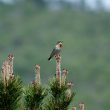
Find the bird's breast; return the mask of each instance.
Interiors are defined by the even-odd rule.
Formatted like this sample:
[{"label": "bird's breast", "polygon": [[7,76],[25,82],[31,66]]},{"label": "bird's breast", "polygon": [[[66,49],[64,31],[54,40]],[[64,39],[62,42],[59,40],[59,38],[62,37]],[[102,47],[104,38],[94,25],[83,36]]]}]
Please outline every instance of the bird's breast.
[{"label": "bird's breast", "polygon": [[56,54],[58,54],[61,50],[60,49],[56,49]]}]

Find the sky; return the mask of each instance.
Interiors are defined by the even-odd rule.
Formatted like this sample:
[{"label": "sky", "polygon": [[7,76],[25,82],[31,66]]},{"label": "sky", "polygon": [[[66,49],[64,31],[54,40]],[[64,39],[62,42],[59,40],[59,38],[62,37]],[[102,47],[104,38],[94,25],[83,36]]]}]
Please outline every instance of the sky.
[{"label": "sky", "polygon": [[[94,9],[97,8],[96,1],[97,0],[86,0],[87,5],[90,7]],[[105,9],[110,10],[110,0],[101,0],[103,4]],[[4,3],[12,4],[14,0],[0,0],[1,1],[6,2]],[[66,0],[64,1],[71,2],[79,2],[81,0]],[[57,1],[59,0],[55,0]]]},{"label": "sky", "polygon": [[[86,0],[86,2],[90,7],[95,8],[97,7],[96,2],[96,0]],[[105,9],[109,9],[110,11],[110,0],[101,0],[103,4]]]},{"label": "sky", "polygon": [[106,9],[110,9],[110,0],[102,0],[104,4]]},{"label": "sky", "polygon": [[[98,0],[85,0],[88,6],[94,9],[98,8],[97,7],[96,2]],[[103,4],[105,9],[109,9],[110,11],[110,0],[101,0]],[[73,2],[79,2],[81,0],[66,0],[64,1]]]}]

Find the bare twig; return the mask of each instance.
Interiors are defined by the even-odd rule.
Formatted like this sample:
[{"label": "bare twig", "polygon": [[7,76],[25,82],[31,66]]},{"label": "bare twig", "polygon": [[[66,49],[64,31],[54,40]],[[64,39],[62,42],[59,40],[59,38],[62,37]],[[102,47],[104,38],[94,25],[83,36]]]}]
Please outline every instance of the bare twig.
[{"label": "bare twig", "polygon": [[65,83],[68,72],[66,69],[63,69],[62,74],[62,84],[65,85]]},{"label": "bare twig", "polygon": [[13,78],[14,77],[13,72],[13,58],[14,60],[13,54],[9,54],[8,57],[3,63],[1,72],[2,74],[3,81],[5,85],[8,84],[8,80]]},{"label": "bare twig", "polygon": [[56,77],[58,80],[61,86],[61,57],[58,53],[55,57],[56,61]]},{"label": "bare twig", "polygon": [[84,103],[79,103],[79,110],[84,110]]},{"label": "bare twig", "polygon": [[41,66],[37,65],[35,67],[36,74],[35,78],[35,82],[39,84],[41,83],[40,78],[40,67]]},{"label": "bare twig", "polygon": [[76,110],[76,106],[74,106],[73,105],[72,110]]}]

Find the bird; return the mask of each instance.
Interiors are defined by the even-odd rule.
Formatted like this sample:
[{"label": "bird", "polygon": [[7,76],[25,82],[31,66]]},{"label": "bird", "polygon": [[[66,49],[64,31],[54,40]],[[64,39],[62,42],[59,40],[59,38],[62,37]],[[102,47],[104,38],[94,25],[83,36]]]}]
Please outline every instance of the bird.
[{"label": "bird", "polygon": [[55,46],[48,59],[48,61],[53,57],[56,55],[58,55],[60,53],[62,46],[62,41],[58,41]]}]

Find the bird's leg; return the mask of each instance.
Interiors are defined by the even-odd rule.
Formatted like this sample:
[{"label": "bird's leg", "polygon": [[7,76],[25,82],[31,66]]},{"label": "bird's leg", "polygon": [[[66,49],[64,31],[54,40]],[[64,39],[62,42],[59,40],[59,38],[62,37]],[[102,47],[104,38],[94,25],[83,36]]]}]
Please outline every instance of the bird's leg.
[{"label": "bird's leg", "polygon": [[55,55],[56,63],[56,77],[60,84],[61,86],[61,58],[60,54],[56,54],[58,55]]}]

